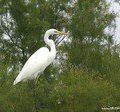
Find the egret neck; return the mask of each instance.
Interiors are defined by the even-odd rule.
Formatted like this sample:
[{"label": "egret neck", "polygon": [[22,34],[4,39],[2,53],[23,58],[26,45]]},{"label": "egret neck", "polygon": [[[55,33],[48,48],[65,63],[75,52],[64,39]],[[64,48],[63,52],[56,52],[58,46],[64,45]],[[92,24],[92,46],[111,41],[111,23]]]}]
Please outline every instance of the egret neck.
[{"label": "egret neck", "polygon": [[51,56],[54,56],[54,59],[56,54],[56,49],[54,41],[51,39],[49,39],[49,37],[50,35],[46,33],[44,37],[44,40],[46,44],[50,47],[50,52]]}]

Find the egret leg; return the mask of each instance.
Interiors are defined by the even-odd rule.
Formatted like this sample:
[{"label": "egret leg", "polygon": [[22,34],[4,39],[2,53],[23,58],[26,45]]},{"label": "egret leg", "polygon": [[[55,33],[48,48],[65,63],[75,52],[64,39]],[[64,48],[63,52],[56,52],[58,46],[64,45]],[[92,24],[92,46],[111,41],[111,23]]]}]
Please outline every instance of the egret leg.
[{"label": "egret leg", "polygon": [[35,84],[36,86],[39,78],[39,75],[38,74],[35,80]]},{"label": "egret leg", "polygon": [[39,77],[42,73],[43,72],[38,72],[33,75],[35,77],[33,77],[35,80],[35,86],[37,84]]}]

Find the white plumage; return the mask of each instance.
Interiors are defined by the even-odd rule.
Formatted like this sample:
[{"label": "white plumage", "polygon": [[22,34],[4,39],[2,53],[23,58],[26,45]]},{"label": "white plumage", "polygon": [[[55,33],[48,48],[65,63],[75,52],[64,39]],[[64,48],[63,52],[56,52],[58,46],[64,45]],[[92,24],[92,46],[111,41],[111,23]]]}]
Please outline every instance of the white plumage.
[{"label": "white plumage", "polygon": [[38,75],[38,73],[40,73],[44,71],[46,67],[52,63],[55,58],[56,54],[56,50],[55,45],[53,40],[49,39],[49,36],[55,34],[61,34],[66,35],[67,33],[57,31],[56,29],[49,29],[51,30],[47,30],[44,37],[44,40],[47,45],[50,46],[50,52],[49,49],[47,47],[43,47],[37,50],[27,61],[23,67],[21,71],[18,75],[13,84],[14,85],[18,83],[18,82],[25,81],[31,79],[35,79]]}]

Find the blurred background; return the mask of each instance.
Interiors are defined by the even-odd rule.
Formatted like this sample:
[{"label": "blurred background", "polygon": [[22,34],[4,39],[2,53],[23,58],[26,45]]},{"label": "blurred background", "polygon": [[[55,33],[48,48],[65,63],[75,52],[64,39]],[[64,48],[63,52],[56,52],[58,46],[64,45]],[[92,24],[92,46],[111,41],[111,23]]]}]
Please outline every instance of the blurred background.
[{"label": "blurred background", "polygon": [[[119,27],[119,22],[116,21],[119,20],[119,16],[120,4],[119,0],[77,0],[1,0],[0,3],[0,112],[108,112],[101,108],[108,107],[120,107],[120,62]],[[13,86],[13,82],[16,77],[23,66],[27,60],[36,50],[45,45],[43,39],[45,31],[51,28],[54,28],[60,30],[69,31],[70,35],[57,47],[57,56],[53,64],[46,69],[43,75],[40,76],[36,85],[35,85],[34,81],[30,81]]]}]

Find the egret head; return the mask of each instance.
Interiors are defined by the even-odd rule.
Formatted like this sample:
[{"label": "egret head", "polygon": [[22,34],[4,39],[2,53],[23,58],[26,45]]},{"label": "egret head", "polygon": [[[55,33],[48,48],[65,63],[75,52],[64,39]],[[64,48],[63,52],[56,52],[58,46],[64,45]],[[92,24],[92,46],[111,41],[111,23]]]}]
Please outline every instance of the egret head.
[{"label": "egret head", "polygon": [[55,29],[50,29],[46,31],[46,34],[50,35],[48,36],[56,34],[59,35],[68,35],[68,33],[62,32]]},{"label": "egret head", "polygon": [[68,33],[62,32],[55,29],[51,29],[47,30],[44,37],[44,40],[47,44],[48,40],[52,42],[53,42],[54,39],[56,42],[56,38],[59,36],[53,36],[56,35],[68,35]]}]

